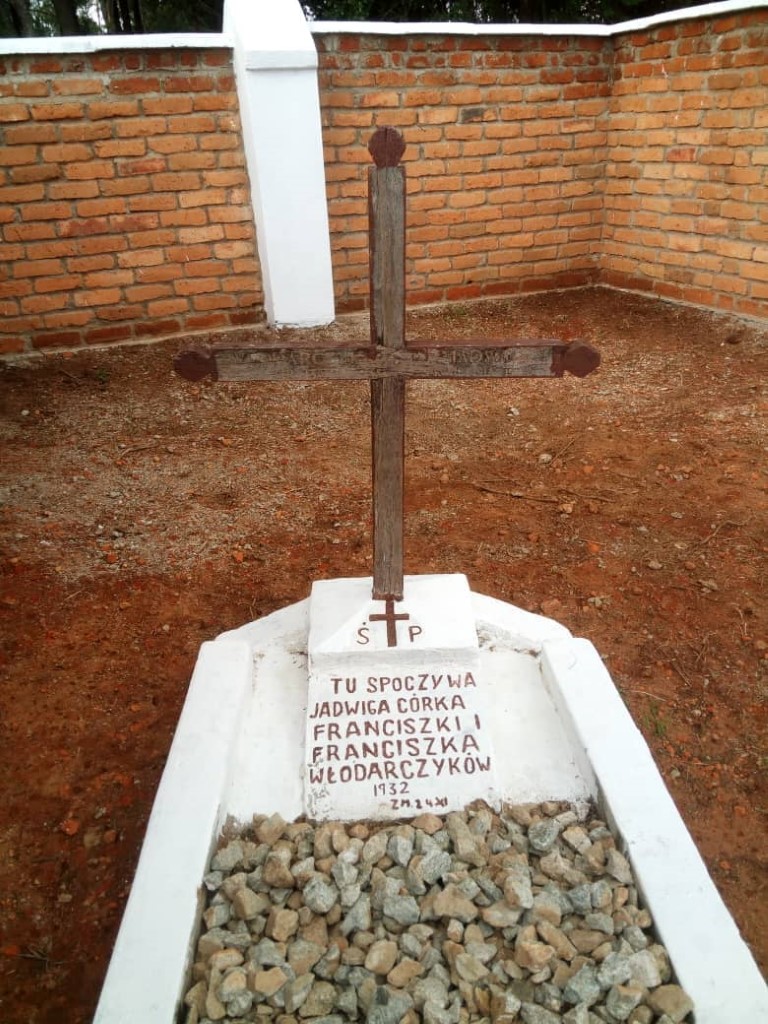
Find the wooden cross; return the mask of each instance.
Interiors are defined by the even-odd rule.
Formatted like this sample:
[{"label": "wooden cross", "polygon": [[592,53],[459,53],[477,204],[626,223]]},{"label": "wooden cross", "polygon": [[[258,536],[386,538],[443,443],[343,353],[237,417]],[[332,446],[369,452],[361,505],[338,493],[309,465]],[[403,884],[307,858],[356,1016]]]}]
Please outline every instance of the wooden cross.
[{"label": "wooden cross", "polygon": [[374,548],[373,599],[398,602],[403,597],[403,522],[405,381],[420,378],[561,377],[565,371],[582,378],[599,366],[600,353],[584,343],[541,340],[414,346],[405,343],[405,169],[399,164],[405,148],[403,137],[393,128],[379,128],[368,145],[375,165],[369,171],[370,295],[370,344],[354,348],[261,347],[251,344],[219,344],[182,350],[174,361],[176,372],[188,380],[199,380],[209,375],[224,381],[369,379],[371,392],[373,487],[373,530]]}]

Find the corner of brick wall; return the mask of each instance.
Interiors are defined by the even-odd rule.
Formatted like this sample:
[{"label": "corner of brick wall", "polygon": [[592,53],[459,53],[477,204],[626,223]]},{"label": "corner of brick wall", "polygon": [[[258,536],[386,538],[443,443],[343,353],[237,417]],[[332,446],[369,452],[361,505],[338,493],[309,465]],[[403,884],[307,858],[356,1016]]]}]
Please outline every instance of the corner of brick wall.
[{"label": "corner of brick wall", "polygon": [[722,17],[702,15],[611,38],[528,35],[371,35],[316,32],[337,307],[345,310],[367,305],[366,145],[374,128],[387,123],[404,132],[409,186],[407,263],[409,302],[434,301],[599,283],[753,316],[768,316],[768,7]]},{"label": "corner of brick wall", "polygon": [[246,324],[261,318],[261,284],[230,50],[108,51],[91,55],[0,57],[0,354],[42,348],[134,340]]},{"label": "corner of brick wall", "polygon": [[755,316],[768,316],[768,8],[725,16],[692,19],[617,37],[605,185],[605,224],[600,279],[605,284],[643,290],[662,297]]}]

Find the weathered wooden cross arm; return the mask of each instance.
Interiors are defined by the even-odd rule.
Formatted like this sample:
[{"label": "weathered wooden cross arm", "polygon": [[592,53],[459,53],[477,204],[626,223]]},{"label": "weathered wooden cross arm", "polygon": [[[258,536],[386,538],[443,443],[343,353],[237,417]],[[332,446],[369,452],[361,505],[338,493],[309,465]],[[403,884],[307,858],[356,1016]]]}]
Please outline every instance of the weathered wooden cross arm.
[{"label": "weathered wooden cross arm", "polygon": [[259,347],[246,345],[235,348],[224,344],[185,349],[177,355],[174,365],[177,373],[188,380],[197,381],[209,376],[218,381],[353,380],[372,380],[399,377],[410,379],[459,379],[517,377],[561,377],[566,372],[583,378],[599,366],[600,356],[596,350],[581,342],[566,343],[549,340],[521,340],[495,345],[479,342],[445,346],[410,346],[398,349],[375,346],[336,349]]}]

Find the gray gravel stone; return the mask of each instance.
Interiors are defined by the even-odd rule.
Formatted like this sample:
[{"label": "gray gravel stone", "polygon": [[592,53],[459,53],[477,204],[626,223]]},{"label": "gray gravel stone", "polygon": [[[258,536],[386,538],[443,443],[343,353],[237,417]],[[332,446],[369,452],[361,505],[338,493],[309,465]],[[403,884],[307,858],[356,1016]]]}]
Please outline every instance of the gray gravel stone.
[{"label": "gray gravel stone", "polygon": [[627,1020],[632,1011],[638,1006],[642,999],[645,991],[643,987],[634,983],[630,983],[626,985],[618,985],[611,988],[605,1001],[606,1008],[611,1015],[619,1021]]},{"label": "gray gravel stone", "polygon": [[420,870],[421,876],[427,885],[431,885],[444,877],[451,870],[451,855],[447,852],[435,847],[424,854],[420,866]]},{"label": "gray gravel stone", "polygon": [[366,1018],[367,1024],[398,1024],[413,1005],[413,999],[409,994],[394,989],[389,986],[382,986],[377,989],[373,1000],[369,1008]]},{"label": "gray gravel stone", "polygon": [[360,930],[366,930],[370,927],[371,921],[371,902],[369,897],[364,894],[357,901],[348,912],[341,925],[342,933],[346,936],[355,931]]},{"label": "gray gravel stone", "polygon": [[237,865],[240,861],[243,855],[243,844],[241,840],[236,839],[229,842],[223,847],[213,856],[211,864],[211,871],[231,872]]},{"label": "gray gravel stone", "polygon": [[649,942],[648,938],[640,927],[636,925],[628,925],[623,929],[622,936],[630,945],[634,950],[638,951],[644,949],[648,946]]},{"label": "gray gravel stone", "polygon": [[506,808],[500,818],[484,805],[445,816],[425,815],[410,823],[377,828],[361,823],[287,824],[278,816],[255,818],[256,843],[247,836],[230,840],[215,853],[204,882],[208,904],[184,1001],[187,1024],[369,1024],[679,1024],[691,1021],[691,1002],[672,979],[667,953],[650,935],[651,916],[639,906],[629,864],[603,822],[580,820],[575,811],[553,801],[536,807]]},{"label": "gray gravel stone", "polygon": [[375,974],[387,975],[395,965],[398,954],[398,944],[391,940],[379,940],[371,945],[365,960],[365,968]]},{"label": "gray gravel stone", "polygon": [[338,899],[338,890],[329,882],[318,876],[316,876],[308,882],[303,891],[304,904],[315,913],[324,914],[331,910]]},{"label": "gray gravel stone", "polygon": [[407,866],[413,853],[414,843],[414,832],[412,827],[408,826],[402,826],[391,834],[387,846],[387,852],[394,862],[404,867]]},{"label": "gray gravel stone", "polygon": [[549,1010],[544,1007],[531,1003],[523,1003],[521,1009],[521,1016],[524,1024],[560,1024],[561,1020],[560,1014]]},{"label": "gray gravel stone", "polygon": [[533,896],[530,869],[527,864],[517,861],[512,864],[506,874],[503,884],[504,898],[508,905],[514,909],[518,907],[528,909],[533,906]]},{"label": "gray gravel stone", "polygon": [[667,1015],[676,1024],[683,1021],[688,1014],[694,1010],[692,1001],[680,986],[673,984],[660,986],[651,993],[648,998],[648,1003],[651,1008],[658,1013]]},{"label": "gray gravel stone", "polygon": [[630,958],[619,953],[611,952],[604,959],[598,969],[598,982],[603,989],[608,989],[615,985],[619,985],[629,981],[632,976],[632,970],[630,964]]},{"label": "gray gravel stone", "polygon": [[628,862],[624,856],[616,849],[609,849],[607,853],[606,864],[606,869],[609,875],[610,875],[622,884],[629,884],[632,880],[631,870]]},{"label": "gray gravel stone", "polygon": [[544,819],[530,826],[528,833],[528,840],[530,849],[537,853],[547,853],[552,849],[560,833],[560,825],[555,819]]},{"label": "gray gravel stone", "polygon": [[564,989],[564,997],[567,1002],[574,1004],[585,1004],[590,1007],[599,999],[602,991],[600,986],[595,968],[590,965],[585,965],[569,980]]},{"label": "gray gravel stone", "polygon": [[392,919],[398,923],[404,925],[410,925],[419,921],[420,917],[420,909],[418,904],[414,897],[409,895],[401,896],[389,896],[384,900],[383,909],[384,916]]},{"label": "gray gravel stone", "polygon": [[463,923],[467,923],[475,919],[478,915],[478,908],[456,885],[451,883],[444,888],[436,897],[433,904],[434,912],[440,917],[456,920]]},{"label": "gray gravel stone", "polygon": [[631,955],[628,959],[631,980],[649,989],[655,988],[662,984],[662,978],[656,958],[650,950],[644,949]]},{"label": "gray gravel stone", "polygon": [[447,830],[451,839],[456,857],[460,860],[476,866],[484,865],[486,858],[480,846],[480,838],[472,834],[463,816],[457,813],[447,815],[446,824]]}]

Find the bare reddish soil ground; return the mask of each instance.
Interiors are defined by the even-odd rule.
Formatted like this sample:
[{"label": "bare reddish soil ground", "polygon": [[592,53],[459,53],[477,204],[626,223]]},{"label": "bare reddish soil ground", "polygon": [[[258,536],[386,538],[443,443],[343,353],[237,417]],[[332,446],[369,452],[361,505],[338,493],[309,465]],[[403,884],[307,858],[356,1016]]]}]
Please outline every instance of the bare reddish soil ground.
[{"label": "bare reddish soil ground", "polygon": [[[60,355],[0,369],[3,552],[0,570],[2,709],[0,752],[0,1019],[7,1024],[78,1024],[92,1018],[149,813],[200,642],[306,596],[313,578],[370,572],[368,388],[359,384],[188,384],[171,373],[174,346],[161,345]],[[580,292],[416,310],[409,314],[410,338],[581,337],[601,348],[604,366],[587,380],[439,382],[408,385],[406,569],[411,573],[465,571],[474,590],[550,615],[596,644],[652,751],[721,892],[764,970],[768,965],[765,804],[766,648],[766,371],[768,328],[616,292]],[[320,333],[327,338],[366,338],[366,317],[351,317]]]}]

